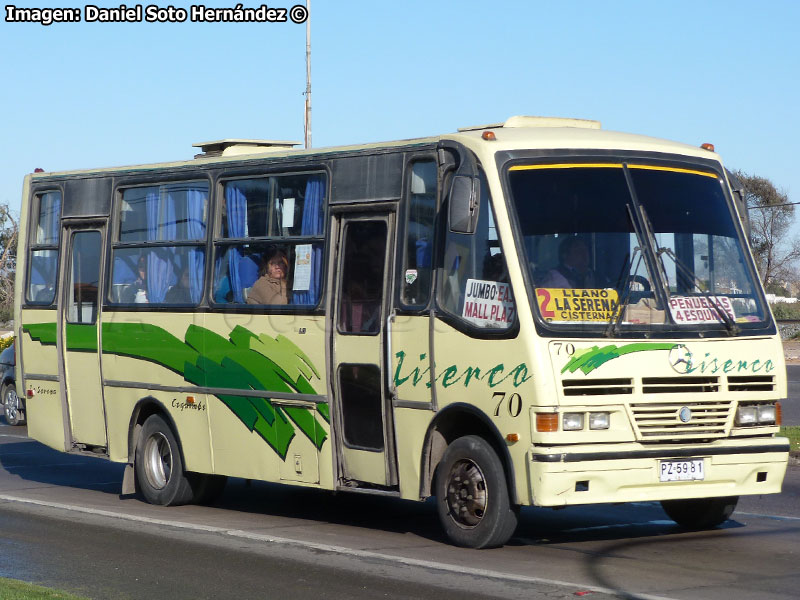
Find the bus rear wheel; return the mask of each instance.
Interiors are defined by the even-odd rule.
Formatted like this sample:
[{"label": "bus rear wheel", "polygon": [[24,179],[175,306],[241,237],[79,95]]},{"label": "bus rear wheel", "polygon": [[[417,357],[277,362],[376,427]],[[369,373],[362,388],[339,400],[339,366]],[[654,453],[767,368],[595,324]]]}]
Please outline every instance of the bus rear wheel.
[{"label": "bus rear wheel", "polygon": [[8,384],[3,390],[2,394],[3,410],[6,420],[9,425],[14,426],[25,424],[25,420],[22,408],[22,403],[17,394],[14,384]]},{"label": "bus rear wheel", "polygon": [[662,507],[668,516],[679,525],[687,529],[696,530],[709,529],[721,524],[730,518],[734,511],[738,502],[738,497],[719,497],[715,498],[684,499],[680,500],[666,500],[661,502]]},{"label": "bus rear wheel", "polygon": [[145,420],[137,443],[135,455],[135,469],[139,491],[149,503],[163,506],[186,504],[192,500],[193,496],[192,486],[185,472],[178,442],[170,427],[160,415],[154,414]]},{"label": "bus rear wheel", "polygon": [[440,520],[447,536],[455,545],[473,548],[488,548],[502,546],[514,534],[518,519],[518,507],[511,505],[503,465],[491,445],[482,437],[470,435],[459,438],[448,446],[437,469],[436,484],[437,508]]}]

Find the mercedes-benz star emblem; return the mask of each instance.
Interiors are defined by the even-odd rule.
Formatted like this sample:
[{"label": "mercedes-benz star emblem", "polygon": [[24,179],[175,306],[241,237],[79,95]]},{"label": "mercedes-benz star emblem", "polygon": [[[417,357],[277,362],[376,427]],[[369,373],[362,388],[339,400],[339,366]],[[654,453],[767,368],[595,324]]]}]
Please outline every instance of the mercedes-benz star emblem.
[{"label": "mercedes-benz star emblem", "polygon": [[679,418],[682,423],[688,423],[692,417],[692,413],[691,409],[687,406],[683,406],[679,412]]},{"label": "mercedes-benz star emblem", "polygon": [[692,354],[686,346],[682,344],[677,344],[670,350],[668,358],[670,364],[674,371],[681,374],[687,374],[692,365]]}]

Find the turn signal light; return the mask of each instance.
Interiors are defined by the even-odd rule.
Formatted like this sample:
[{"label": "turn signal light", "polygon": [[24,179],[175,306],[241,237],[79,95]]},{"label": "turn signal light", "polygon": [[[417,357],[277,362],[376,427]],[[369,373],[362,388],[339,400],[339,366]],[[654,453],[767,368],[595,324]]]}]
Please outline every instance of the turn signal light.
[{"label": "turn signal light", "polygon": [[782,407],[780,402],[776,400],[775,407],[775,425],[779,426],[782,425]]},{"label": "turn signal light", "polygon": [[536,429],[540,432],[558,432],[559,415],[556,413],[536,413]]}]

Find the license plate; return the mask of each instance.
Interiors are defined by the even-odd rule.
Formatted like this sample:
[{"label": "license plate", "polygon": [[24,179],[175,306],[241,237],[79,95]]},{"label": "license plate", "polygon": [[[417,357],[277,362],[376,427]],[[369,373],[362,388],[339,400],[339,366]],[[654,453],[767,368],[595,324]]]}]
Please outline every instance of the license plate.
[{"label": "license plate", "polygon": [[704,480],[704,461],[701,459],[692,459],[694,460],[660,461],[660,482],[677,481]]}]

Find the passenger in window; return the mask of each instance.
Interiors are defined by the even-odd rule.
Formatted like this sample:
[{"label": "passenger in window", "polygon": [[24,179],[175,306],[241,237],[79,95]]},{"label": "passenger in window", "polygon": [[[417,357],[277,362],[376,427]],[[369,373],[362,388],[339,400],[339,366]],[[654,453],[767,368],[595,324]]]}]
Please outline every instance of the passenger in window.
[{"label": "passenger in window", "polygon": [[350,261],[352,266],[353,280],[349,284],[350,296],[349,300],[352,306],[352,324],[351,333],[377,333],[380,328],[381,307],[383,292],[383,273],[385,264],[385,232],[373,232],[368,230],[369,237],[351,248],[352,255]]},{"label": "passenger in window", "polygon": [[120,300],[124,303],[148,303],[146,288],[147,274],[147,256],[141,255],[138,260],[137,267],[137,277],[132,283],[127,286],[121,296]]},{"label": "passenger in window", "polygon": [[548,271],[539,287],[562,288],[576,288],[583,289],[596,287],[596,280],[595,275],[590,268],[591,258],[589,246],[584,238],[577,237],[569,237],[562,242],[559,248],[559,263],[557,267]]},{"label": "passenger in window", "polygon": [[189,269],[186,268],[182,271],[180,279],[177,284],[173,286],[167,291],[164,302],[167,304],[192,304],[190,289],[190,278]]},{"label": "passenger in window", "polygon": [[289,269],[286,254],[281,250],[275,250],[268,255],[259,268],[259,277],[250,290],[246,300],[248,304],[254,304],[277,305],[288,304],[288,291],[287,278]]}]

